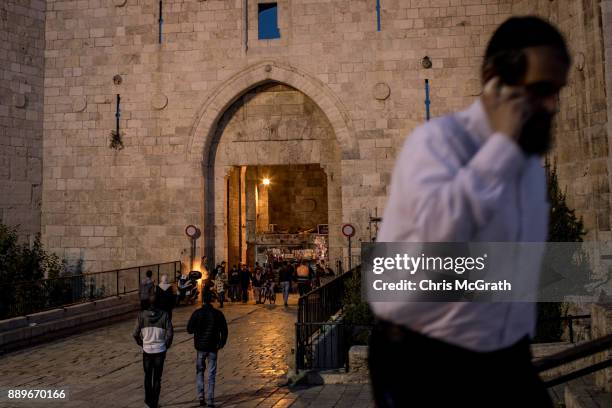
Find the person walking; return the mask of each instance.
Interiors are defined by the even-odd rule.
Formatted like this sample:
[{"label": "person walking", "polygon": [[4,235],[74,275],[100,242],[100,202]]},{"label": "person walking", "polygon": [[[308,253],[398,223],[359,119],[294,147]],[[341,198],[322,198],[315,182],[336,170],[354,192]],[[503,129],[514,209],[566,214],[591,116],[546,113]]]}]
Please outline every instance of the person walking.
[{"label": "person walking", "polygon": [[[390,192],[377,242],[407,242],[426,243],[449,242],[546,242],[549,208],[547,200],[546,174],[540,159],[550,150],[552,121],[558,111],[559,93],[566,83],[570,66],[570,57],[564,38],[556,28],[538,17],[511,17],[497,28],[486,47],[481,73],[483,93],[467,110],[437,118],[417,128],[407,139],[398,157],[391,181]],[[378,408],[410,406],[416,392],[427,396],[428,406],[513,407],[552,407],[552,401],[533,366],[530,343],[536,324],[535,304],[527,302],[370,302],[377,321],[370,339],[369,364],[373,394]],[[514,273],[520,278],[537,285],[538,269],[525,266]]]},{"label": "person walking", "polygon": [[208,257],[205,255],[201,257],[201,259],[200,270],[204,276],[208,276],[211,268],[210,267]]},{"label": "person walking", "polygon": [[306,293],[310,291],[311,285],[311,279],[312,277],[311,270],[308,266],[307,261],[302,260],[296,271],[297,276],[298,290],[301,297]]},{"label": "person walking", "polygon": [[264,277],[261,268],[257,268],[251,276],[252,285],[253,289],[253,294],[256,304],[261,304],[261,291],[264,281]]},{"label": "person walking", "polygon": [[217,296],[219,302],[220,308],[223,308],[225,297],[225,287],[227,283],[227,278],[225,273],[222,269],[215,277],[214,285]]},{"label": "person walking", "polygon": [[168,278],[167,274],[163,274],[160,278],[160,282],[156,288],[156,298],[159,308],[167,313],[170,320],[172,320],[172,313],[176,303],[176,296],[173,285],[168,283]]},{"label": "person walking", "polygon": [[154,293],[155,289],[155,284],[152,278],[152,271],[147,269],[145,279],[140,283],[139,290],[139,295],[141,310],[147,310],[150,305],[149,300]]},{"label": "person walking", "polygon": [[[203,294],[203,306],[194,312],[190,318],[187,327],[187,332],[194,335],[194,346],[196,350],[196,384],[197,396],[201,406],[205,406],[214,407],[214,393],[219,350],[225,346],[228,336],[228,329],[225,317],[222,312],[214,308],[212,304],[212,293],[206,290]],[[205,372],[208,364],[208,388],[205,393]]]},{"label": "person walking", "polygon": [[159,405],[159,399],[161,388],[161,382],[166,354],[172,343],[173,337],[173,327],[168,314],[157,306],[155,295],[154,293],[148,300],[148,309],[139,312],[136,324],[132,334],[136,342],[142,349],[144,376],[145,404],[151,408],[157,408]]},{"label": "person walking", "polygon": [[240,298],[240,293],[239,289],[240,283],[240,271],[234,264],[230,271],[228,280],[229,288],[229,297],[232,302],[238,301]]},{"label": "person walking", "polygon": [[290,267],[285,260],[281,265],[279,272],[279,282],[281,286],[283,294],[283,298],[284,306],[287,307],[288,305],[288,301],[291,285],[293,278]]},{"label": "person walking", "polygon": [[248,290],[251,279],[251,274],[246,265],[242,265],[242,267],[240,271],[240,288],[242,300],[243,304],[248,302]]},{"label": "person walking", "polygon": [[211,272],[209,278],[214,281],[214,280],[219,272],[222,271],[225,273],[226,267],[226,263],[227,262],[223,261],[215,267]]}]

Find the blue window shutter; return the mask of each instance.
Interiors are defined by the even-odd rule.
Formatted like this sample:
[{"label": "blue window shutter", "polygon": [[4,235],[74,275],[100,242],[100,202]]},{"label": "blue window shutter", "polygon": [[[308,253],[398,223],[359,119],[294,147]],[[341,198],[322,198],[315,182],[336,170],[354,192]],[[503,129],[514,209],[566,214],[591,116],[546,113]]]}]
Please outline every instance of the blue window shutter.
[{"label": "blue window shutter", "polygon": [[258,39],[271,39],[280,38],[280,32],[278,26],[278,10],[277,3],[260,3],[258,6]]}]

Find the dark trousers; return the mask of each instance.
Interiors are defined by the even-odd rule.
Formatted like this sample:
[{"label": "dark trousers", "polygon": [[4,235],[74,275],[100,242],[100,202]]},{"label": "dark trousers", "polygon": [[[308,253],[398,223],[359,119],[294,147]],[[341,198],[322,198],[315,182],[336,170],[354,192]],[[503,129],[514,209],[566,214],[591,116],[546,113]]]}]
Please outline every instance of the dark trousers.
[{"label": "dark trousers", "polygon": [[217,295],[220,306],[220,308],[223,308],[223,306],[225,298],[225,293],[224,291],[222,292],[218,292]]},{"label": "dark trousers", "polygon": [[166,352],[158,353],[143,353],[143,364],[145,375],[144,381],[145,395],[145,402],[148,407],[154,408],[158,408],[159,397],[161,389],[161,381]]},{"label": "dark trousers", "polygon": [[140,300],[141,311],[142,310],[147,310],[149,308],[150,304],[149,300]]},{"label": "dark trousers", "polygon": [[309,282],[307,281],[298,281],[298,291],[300,296],[302,296],[310,291],[311,287]]},{"label": "dark trousers", "polygon": [[242,301],[246,303],[248,300],[248,285],[241,285],[241,293]]},{"label": "dark trousers", "polygon": [[239,295],[240,293],[238,284],[230,284],[229,287],[229,295],[228,295],[232,302],[240,299]]},{"label": "dark trousers", "polygon": [[368,359],[373,392],[377,408],[408,407],[451,407],[517,407],[552,408],[552,403],[548,394],[532,365],[529,341],[525,338],[507,348],[490,352],[477,352],[443,342],[386,322],[378,322],[371,335]]}]

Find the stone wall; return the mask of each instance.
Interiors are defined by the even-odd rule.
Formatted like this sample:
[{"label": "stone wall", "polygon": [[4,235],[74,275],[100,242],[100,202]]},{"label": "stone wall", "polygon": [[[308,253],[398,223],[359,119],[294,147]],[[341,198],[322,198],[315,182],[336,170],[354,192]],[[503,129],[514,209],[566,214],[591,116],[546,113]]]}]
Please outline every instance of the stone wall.
[{"label": "stone wall", "polygon": [[241,203],[240,199],[241,191],[241,171],[239,167],[233,167],[226,179],[226,191],[225,195],[226,205],[226,212],[228,220],[225,224],[227,228],[224,239],[226,240],[228,248],[228,256],[221,259],[228,261],[229,266],[240,263],[240,255],[242,238],[241,233]]},{"label": "stone wall", "polygon": [[[603,337],[612,334],[612,304],[594,304],[591,311],[592,319],[592,338],[595,339]],[[595,375],[595,381],[597,386],[602,388],[606,392],[612,392],[612,367],[598,371]],[[598,354],[593,357],[593,363],[600,363],[609,360],[612,356],[612,351],[610,349]]]},{"label": "stone wall", "polygon": [[310,228],[316,228],[318,224],[327,224],[328,215],[327,200],[327,178],[320,166],[316,165],[271,166],[267,168],[271,179],[268,196],[270,219],[270,223],[277,225],[280,232],[295,233]]},{"label": "stone wall", "polygon": [[[45,242],[62,257],[84,257],[87,271],[174,259],[188,244],[182,232],[188,222],[205,228],[204,246],[215,249],[215,258],[224,257],[224,243],[214,241],[225,232],[223,211],[211,204],[224,199],[222,189],[225,173],[213,170],[220,166],[286,164],[302,157],[302,164],[323,162],[322,154],[338,155],[327,165],[330,232],[335,233],[333,223],[353,222],[356,226],[355,253],[359,252],[358,241],[369,239],[368,216],[383,209],[395,157],[407,134],[425,118],[424,79],[430,80],[433,117],[465,107],[478,95],[481,58],[490,33],[509,15],[534,10],[549,15],[569,32],[573,50],[584,50],[584,71],[572,71],[572,85],[561,97],[566,103],[559,128],[564,130],[557,152],[561,177],[573,205],[584,215],[588,227],[599,235],[607,233],[607,167],[606,102],[602,94],[601,37],[598,30],[598,2],[572,2],[573,7],[562,7],[560,1],[464,0],[389,0],[382,2],[382,30],[377,32],[375,7],[371,1],[278,1],[281,39],[257,41],[256,0],[248,1],[247,25],[243,19],[242,0],[164,0],[164,32],[162,44],[158,44],[157,3],[134,0],[48,0],[46,34],[43,230]],[[294,141],[256,140],[262,134],[250,129],[242,148],[222,149],[227,137],[219,138],[219,124],[235,102],[263,83],[282,83],[309,100],[329,125],[326,134]],[[115,94],[122,94],[121,126],[125,148],[119,152],[109,149],[109,133],[115,125]],[[337,151],[315,147],[319,140],[335,140]],[[338,235],[330,235],[330,247],[340,249],[346,242]],[[269,126],[273,121],[261,107],[261,125]],[[431,57],[432,67],[427,69],[421,64],[424,56]],[[117,86],[112,78],[119,73],[123,81]],[[273,157],[275,161],[262,162],[261,157]],[[564,16],[571,8],[577,15]]]},{"label": "stone wall", "polygon": [[45,19],[45,0],[3,0],[0,4],[0,221],[13,226],[19,225],[19,236],[24,241],[31,241],[35,234],[40,233],[40,212],[42,193],[41,179],[42,175],[43,95]]},{"label": "stone wall", "polygon": [[607,125],[607,112],[608,106],[606,93],[605,70],[600,0],[559,1],[541,0],[522,0],[513,2],[513,14],[535,14],[548,19],[557,25],[564,34],[573,57],[573,65],[570,71],[567,86],[560,95],[560,111],[557,118],[555,132],[555,147],[550,156],[551,161],[557,164],[560,184],[567,193],[569,206],[576,209],[578,214],[583,217],[588,240],[611,241],[610,228],[610,195],[609,164],[610,158]]}]

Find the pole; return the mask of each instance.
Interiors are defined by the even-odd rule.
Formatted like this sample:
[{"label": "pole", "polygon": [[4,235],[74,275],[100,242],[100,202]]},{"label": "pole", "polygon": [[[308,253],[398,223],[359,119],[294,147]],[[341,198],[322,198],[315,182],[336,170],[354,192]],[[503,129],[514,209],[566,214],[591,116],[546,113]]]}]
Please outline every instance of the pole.
[{"label": "pole", "polygon": [[117,94],[116,103],[116,115],[115,113],[116,119],[116,131],[117,135],[119,135],[120,123],[120,114],[121,116],[120,109],[120,94]]},{"label": "pole", "polygon": [[348,258],[349,270],[348,268],[349,272],[352,268],[352,262],[351,245],[351,238],[349,235],[348,240],[348,247],[349,259]]},{"label": "pole", "polygon": [[428,79],[425,79],[425,98],[426,116],[426,120],[429,121],[430,119],[430,103],[431,103],[429,95],[430,91],[429,87],[429,83]]},{"label": "pole", "polygon": [[191,272],[194,268],[195,250],[195,241],[193,238],[189,238],[191,239],[191,244],[190,263],[190,270]]},{"label": "pole", "polygon": [[377,21],[377,31],[381,31],[381,9],[380,0],[377,0],[376,3]]},{"label": "pole", "polygon": [[242,0],[242,15],[243,19],[242,26],[242,50],[243,56],[247,56],[246,55],[248,48],[248,0]]},{"label": "pole", "polygon": [[158,19],[159,25],[159,44],[163,43],[162,42],[162,28],[163,24],[162,7],[162,0],[160,0],[159,3],[159,21]]}]

